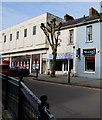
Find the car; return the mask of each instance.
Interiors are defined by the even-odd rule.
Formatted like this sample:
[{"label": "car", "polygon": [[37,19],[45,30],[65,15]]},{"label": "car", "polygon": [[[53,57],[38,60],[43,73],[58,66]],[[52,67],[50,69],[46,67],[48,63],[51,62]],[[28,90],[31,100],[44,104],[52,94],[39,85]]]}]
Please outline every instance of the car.
[{"label": "car", "polygon": [[7,64],[0,64],[0,73],[7,75],[11,75],[11,71],[9,65]]},{"label": "car", "polygon": [[11,76],[19,77],[20,76],[26,77],[29,76],[29,69],[25,68],[27,67],[21,67],[13,66],[10,68],[11,72]]}]

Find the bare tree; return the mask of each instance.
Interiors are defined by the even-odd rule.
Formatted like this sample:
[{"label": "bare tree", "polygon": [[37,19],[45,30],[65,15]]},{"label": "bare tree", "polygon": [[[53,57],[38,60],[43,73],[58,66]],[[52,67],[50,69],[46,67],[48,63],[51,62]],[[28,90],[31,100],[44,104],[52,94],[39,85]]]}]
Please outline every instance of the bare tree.
[{"label": "bare tree", "polygon": [[60,33],[60,29],[62,25],[61,21],[57,26],[56,21],[56,19],[55,18],[51,20],[49,24],[49,22],[47,22],[47,26],[44,25],[44,23],[41,23],[41,26],[40,26],[46,36],[49,43],[51,47],[52,51],[53,58],[52,61],[52,65],[51,76],[54,77],[55,77],[56,65],[56,61],[57,51],[58,41]]}]

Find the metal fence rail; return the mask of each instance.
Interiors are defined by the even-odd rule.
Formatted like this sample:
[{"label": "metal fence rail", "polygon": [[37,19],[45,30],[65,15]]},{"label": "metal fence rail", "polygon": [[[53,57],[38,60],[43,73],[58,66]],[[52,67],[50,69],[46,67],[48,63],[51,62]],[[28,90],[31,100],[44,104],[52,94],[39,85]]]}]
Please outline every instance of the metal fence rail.
[{"label": "metal fence rail", "polygon": [[38,106],[41,105],[42,101],[25,85],[23,81],[10,77],[6,76],[7,75],[2,75],[2,102],[4,106],[4,109],[8,109],[8,110],[12,115],[15,120],[46,120],[55,119],[54,117],[49,111],[46,106],[45,106],[43,110],[46,117],[47,115],[47,118],[42,118],[42,116],[40,112],[39,111]]}]

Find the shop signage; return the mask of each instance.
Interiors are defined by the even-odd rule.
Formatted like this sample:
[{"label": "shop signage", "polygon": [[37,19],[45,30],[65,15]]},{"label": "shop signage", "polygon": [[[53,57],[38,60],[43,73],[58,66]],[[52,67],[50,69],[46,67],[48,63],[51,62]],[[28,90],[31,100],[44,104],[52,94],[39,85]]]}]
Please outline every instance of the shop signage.
[{"label": "shop signage", "polygon": [[5,57],[1,59],[4,61],[10,61],[10,58],[9,57]]},{"label": "shop signage", "polygon": [[[66,59],[71,58],[72,59],[73,57],[73,53],[57,53],[57,55],[56,59]],[[48,59],[53,59],[53,55],[51,54],[50,53]]]},{"label": "shop signage", "polygon": [[96,49],[83,49],[83,55],[95,55],[96,53]]},{"label": "shop signage", "polygon": [[27,55],[24,57],[28,58],[31,58],[31,55]]}]

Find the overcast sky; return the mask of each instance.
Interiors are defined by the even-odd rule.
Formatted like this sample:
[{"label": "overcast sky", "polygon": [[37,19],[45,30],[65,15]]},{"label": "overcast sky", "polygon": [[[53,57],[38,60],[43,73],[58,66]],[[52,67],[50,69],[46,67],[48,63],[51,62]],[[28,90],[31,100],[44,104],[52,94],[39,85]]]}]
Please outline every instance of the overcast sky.
[{"label": "overcast sky", "polygon": [[0,25],[0,29],[3,29],[11,26],[21,22],[25,20],[29,19],[35,16],[37,16],[46,12],[48,12],[60,17],[63,18],[64,15],[67,14],[68,14],[74,17],[75,18],[79,18],[84,16],[82,15],[86,15],[86,17],[89,13],[89,8],[93,7],[99,11],[100,13],[100,2],[32,2],[34,1],[30,2],[9,2],[5,1],[7,2],[1,2],[0,5],[0,10],[1,14],[0,23],[2,23],[2,25]]}]

